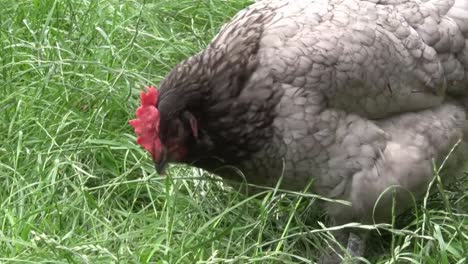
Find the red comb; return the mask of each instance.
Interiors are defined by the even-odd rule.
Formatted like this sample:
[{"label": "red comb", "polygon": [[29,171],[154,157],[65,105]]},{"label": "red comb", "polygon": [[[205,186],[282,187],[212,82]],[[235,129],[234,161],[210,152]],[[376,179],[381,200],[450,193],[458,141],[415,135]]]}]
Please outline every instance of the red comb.
[{"label": "red comb", "polygon": [[158,98],[158,92],[155,87],[151,86],[146,87],[148,93],[142,92],[140,96],[141,100],[141,105],[137,108],[136,113],[137,119],[130,120],[129,123],[134,129],[135,133],[139,136],[137,139],[137,143],[145,149],[150,152],[154,160],[156,161],[160,159],[161,147],[161,143],[159,137],[159,112],[156,106]]}]

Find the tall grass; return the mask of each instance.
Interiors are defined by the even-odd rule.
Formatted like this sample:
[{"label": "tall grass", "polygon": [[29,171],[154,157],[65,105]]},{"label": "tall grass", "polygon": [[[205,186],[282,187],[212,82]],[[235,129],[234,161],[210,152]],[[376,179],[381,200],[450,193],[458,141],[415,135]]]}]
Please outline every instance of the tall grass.
[{"label": "tall grass", "polygon": [[[197,169],[186,167],[172,167],[167,178],[156,175],[148,155],[136,145],[133,133],[127,124],[138,104],[138,94],[146,84],[157,84],[175,63],[203,48],[223,23],[249,2],[243,1],[208,0],[204,1],[180,0],[134,1],[100,0],[0,0],[0,263],[284,263],[313,263],[321,248],[333,240],[321,223],[326,221],[313,196],[275,191],[266,192],[262,197],[246,197]],[[467,184],[466,180],[454,188],[429,197],[430,203],[418,205],[416,218],[410,213],[398,221],[399,226],[386,227],[382,237],[374,235],[369,249],[371,263],[402,263],[404,259],[413,263],[463,263],[467,261],[468,217]]]}]

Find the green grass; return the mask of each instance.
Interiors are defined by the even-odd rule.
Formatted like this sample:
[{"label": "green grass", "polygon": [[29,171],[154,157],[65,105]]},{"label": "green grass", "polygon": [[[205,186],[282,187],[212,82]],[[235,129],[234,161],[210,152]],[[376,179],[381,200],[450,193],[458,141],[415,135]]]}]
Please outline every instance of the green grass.
[{"label": "green grass", "polygon": [[[118,1],[114,0],[0,0],[0,263],[284,263],[313,262],[321,247],[332,241],[329,232],[319,223],[327,221],[313,196],[270,191],[261,197],[246,197],[220,183],[215,177],[202,177],[203,171],[187,167],[172,167],[167,177],[156,176],[149,156],[135,144],[135,137],[127,123],[134,115],[139,93],[146,84],[157,84],[175,63],[203,48],[223,23],[248,3],[247,1],[199,0]],[[468,182],[464,182],[429,198],[428,207],[424,203],[417,205],[417,213],[409,213],[398,219],[396,226],[382,228],[382,238],[374,234],[369,250],[371,263],[419,263],[462,263],[468,261]]]}]

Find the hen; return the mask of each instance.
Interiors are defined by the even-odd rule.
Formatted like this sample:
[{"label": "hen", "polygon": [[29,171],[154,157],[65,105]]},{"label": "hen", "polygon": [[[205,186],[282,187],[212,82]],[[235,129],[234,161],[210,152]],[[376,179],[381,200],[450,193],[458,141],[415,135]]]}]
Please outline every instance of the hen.
[{"label": "hen", "polygon": [[[274,187],[281,178],[281,188],[300,191],[313,180],[312,191],[326,197],[350,201],[351,206],[334,203],[326,203],[324,207],[337,225],[354,221],[364,223],[388,221],[391,214],[392,195],[383,195],[388,188],[397,186],[397,210],[404,211],[412,194],[418,196],[425,192],[433,176],[433,160],[438,165],[457,144],[445,165],[444,179],[460,172],[467,156],[465,103],[468,89],[468,0],[263,0],[241,11],[223,28],[206,49],[177,65],[161,83],[159,92],[153,88],[142,94],[142,104],[137,113],[138,119],[130,121],[139,137],[138,142],[150,152],[159,172],[170,162],[191,164],[217,174],[226,179],[242,181],[242,176],[232,166],[241,171],[249,184]],[[348,249],[358,256],[362,253],[363,243],[359,241],[357,250],[350,239]],[[342,242],[347,243],[347,233]]]}]

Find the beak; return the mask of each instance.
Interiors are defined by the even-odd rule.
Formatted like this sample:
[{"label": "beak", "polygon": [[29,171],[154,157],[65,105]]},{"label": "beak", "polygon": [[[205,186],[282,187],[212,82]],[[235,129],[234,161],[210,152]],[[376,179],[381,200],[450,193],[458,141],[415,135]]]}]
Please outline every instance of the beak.
[{"label": "beak", "polygon": [[165,170],[167,163],[167,153],[166,148],[163,147],[161,153],[161,159],[160,157],[159,161],[154,161],[155,167],[156,170],[158,174],[163,175],[165,174]]}]

